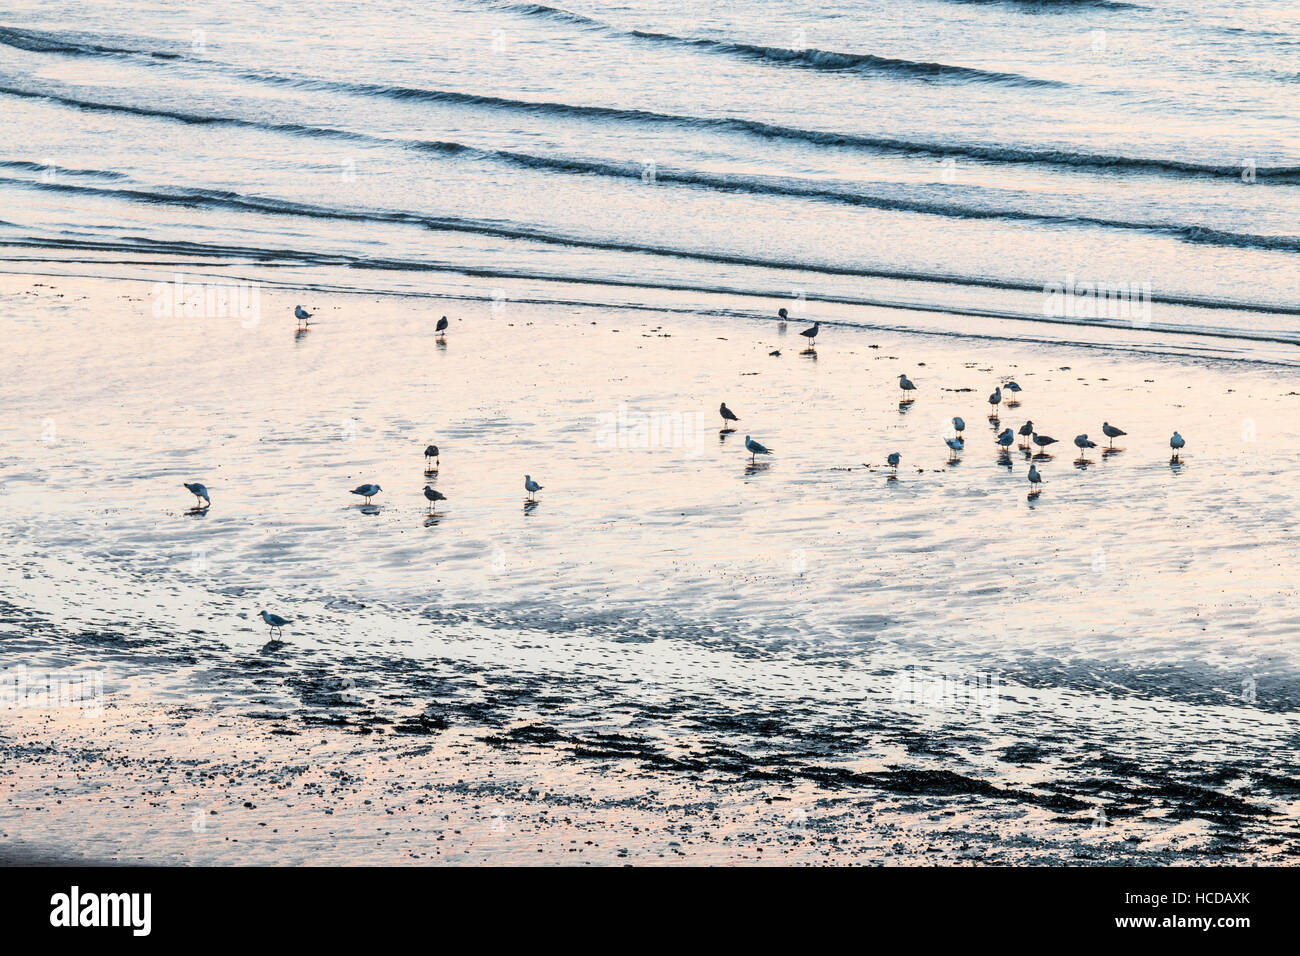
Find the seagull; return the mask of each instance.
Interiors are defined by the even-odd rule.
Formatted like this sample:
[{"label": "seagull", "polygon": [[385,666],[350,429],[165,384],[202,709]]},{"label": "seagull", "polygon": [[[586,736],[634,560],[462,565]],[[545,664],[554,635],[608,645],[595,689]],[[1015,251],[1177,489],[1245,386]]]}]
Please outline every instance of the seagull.
[{"label": "seagull", "polygon": [[1042,482],[1042,478],[1035,465],[1031,465],[1028,474],[1028,479],[1031,484],[1031,493],[1037,493],[1035,486]]},{"label": "seagull", "polygon": [[747,435],[745,441],[745,449],[751,452],[751,463],[755,462],[757,454],[771,455],[770,449],[755,441]]},{"label": "seagull", "polygon": [[529,494],[531,500],[537,491],[541,490],[543,486],[532,480],[530,475],[526,475],[524,485]]},{"label": "seagull", "polygon": [[786,321],[788,318],[788,312],[786,308],[780,308],[778,311],[778,316],[781,321],[778,324],[778,330],[782,332],[786,331]]},{"label": "seagull", "polygon": [[423,490],[423,494],[430,503],[430,511],[436,502],[447,500],[446,496],[426,484]]},{"label": "seagull", "polygon": [[1003,387],[1014,393],[1018,393],[1023,389],[1013,380],[1009,380],[1004,383]]},{"label": "seagull", "polygon": [[1110,439],[1110,447],[1113,447],[1113,439],[1126,435],[1126,432],[1114,426],[1111,426],[1108,422],[1104,422],[1102,428],[1103,433]]},{"label": "seagull", "polygon": [[1174,451],[1174,459],[1179,460],[1179,452],[1185,445],[1185,439],[1175,430],[1170,440],[1170,446]]},{"label": "seagull", "polygon": [[996,443],[1000,445],[1005,452],[1013,443],[1015,439],[1015,435],[1012,429],[1008,427],[1001,432],[995,439]]},{"label": "seagull", "polygon": [[198,499],[202,499],[206,503],[203,507],[210,507],[210,499],[209,492],[203,484],[197,483],[183,483],[183,486],[196,496],[196,508]]},{"label": "seagull", "polygon": [[1048,436],[1043,435],[1033,434],[1032,439],[1033,443],[1037,445],[1044,450],[1051,444],[1057,443],[1057,440]]},{"label": "seagull", "polygon": [[739,421],[739,419],[726,405],[724,401],[720,406],[719,412],[724,422],[724,428],[729,427],[727,423],[731,421]]},{"label": "seagull", "polygon": [[264,622],[268,625],[272,632],[281,631],[283,626],[293,622],[289,619],[285,619],[278,615],[270,613],[265,610],[261,610],[260,615]]},{"label": "seagull", "polygon": [[1027,447],[1028,441],[1027,441],[1033,433],[1034,429],[1032,421],[1026,421],[1017,432],[1025,440],[1021,442],[1021,447]]},{"label": "seagull", "polygon": [[960,417],[953,417],[952,422],[955,431],[960,435],[964,432],[965,426],[964,420]]},{"label": "seagull", "polygon": [[362,496],[365,500],[365,504],[370,504],[370,498],[383,489],[376,484],[368,483],[359,486],[350,492],[355,495]]},{"label": "seagull", "polygon": [[301,305],[296,305],[294,313],[300,324],[306,324],[308,319],[312,318],[312,314],[305,311]]},{"label": "seagull", "polygon": [[1080,450],[1080,460],[1082,460],[1086,449],[1095,448],[1097,444],[1090,440],[1086,434],[1080,434],[1073,439],[1074,443]]},{"label": "seagull", "polygon": [[886,460],[893,470],[896,472],[901,460],[900,453],[895,452],[888,455]]},{"label": "seagull", "polygon": [[433,459],[435,463],[431,470],[437,470],[440,463],[440,454],[438,446],[431,444],[426,447],[424,454],[426,461],[426,467],[428,464],[428,459]]},{"label": "seagull", "polygon": [[899,379],[899,386],[904,392],[915,390],[916,386],[908,378],[905,374],[900,374]]},{"label": "seagull", "polygon": [[449,324],[446,316],[442,316],[436,324],[436,332],[440,335],[445,332]]},{"label": "seagull", "polygon": [[812,348],[815,343],[814,341],[819,331],[820,322],[818,320],[809,328],[803,330],[799,333],[809,340],[809,347]]},{"label": "seagull", "polygon": [[964,450],[964,439],[960,436],[953,438],[945,438],[945,443],[951,449],[950,460],[954,458],[957,453]]},{"label": "seagull", "polygon": [[1000,407],[1002,400],[1001,388],[995,388],[994,392],[989,395],[988,402],[994,408],[990,416],[996,417],[998,408]]}]

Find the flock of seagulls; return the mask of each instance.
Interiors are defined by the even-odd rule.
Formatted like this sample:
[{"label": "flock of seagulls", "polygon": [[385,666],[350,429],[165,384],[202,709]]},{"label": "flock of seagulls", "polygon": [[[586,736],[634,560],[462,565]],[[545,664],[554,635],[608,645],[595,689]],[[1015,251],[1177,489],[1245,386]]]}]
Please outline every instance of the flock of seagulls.
[{"label": "flock of seagulls", "polygon": [[[1047,448],[1059,442],[1056,438],[1038,432],[1032,420],[1027,420],[1016,432],[1008,427],[999,432],[994,439],[1006,459],[1018,435],[1021,440],[1019,447],[1029,452],[1031,444],[1038,447],[1038,458],[1050,458]],[[1010,409],[1020,404],[1016,397],[1023,389],[1016,381],[1009,379],[996,386],[987,399],[990,406],[989,420],[997,426],[1004,403]],[[949,450],[949,463],[965,450],[965,420],[959,416],[952,419],[953,435],[943,439]],[[899,375],[899,387],[903,394],[900,411],[915,401],[913,394],[918,386],[904,373]],[[1076,463],[1086,463],[1086,452],[1098,446],[1085,432],[1072,439],[1081,454]],[[771,450],[747,435],[744,448],[750,453],[752,466],[758,455],[771,455]],[[1106,421],[1102,423],[1102,432],[1108,440],[1108,451],[1114,451],[1114,440],[1128,433]],[[1044,477],[1032,461],[1028,473],[1031,498],[1038,494]],[[1181,462],[1180,453],[1185,446],[1185,440],[1176,430],[1169,441],[1173,453],[1171,463]],[[729,423],[740,420],[724,401],[720,407],[724,433],[732,430]],[[813,343],[820,330],[820,321],[799,332],[809,340],[809,352],[813,351]],[[902,458],[898,451],[887,455],[886,460],[895,476]],[[779,329],[783,330],[788,316],[787,309],[778,310]]]},{"label": "flock of seagulls", "polygon": [[[1018,436],[1021,440],[1019,447],[1029,452],[1031,443],[1040,449],[1037,457],[1050,458],[1046,450],[1058,440],[1038,432],[1032,420],[1027,420],[1017,431],[1005,428],[995,436],[995,443],[1000,446],[1005,457]],[[1015,380],[1007,380],[998,385],[988,397],[990,408],[989,420],[997,424],[1003,403],[1009,408],[1020,404],[1015,398],[1023,389]],[[965,420],[959,416],[952,419],[953,436],[944,438],[951,462],[965,450]],[[186,482],[183,486],[204,504],[195,506],[194,512],[205,512],[212,504],[206,485]],[[426,478],[437,474],[440,466],[440,452],[437,445],[429,444],[424,451]],[[760,455],[773,455],[770,448],[746,434],[744,443],[752,467]],[[293,621],[264,610],[259,614],[274,636],[282,633],[282,628]],[[905,374],[899,374],[899,387],[903,394],[900,409],[914,401],[913,395],[918,386]],[[365,483],[349,492],[364,499],[364,506],[370,506],[372,498],[383,490],[379,484]],[[732,424],[741,420],[724,402],[718,406],[724,433],[733,432]],[[524,475],[524,488],[527,493],[526,510],[536,503],[536,493],[544,488],[529,475]],[[1037,496],[1043,479],[1036,462],[1031,462],[1028,472],[1031,497]],[[806,353],[813,353],[820,326],[819,320],[798,333],[808,341]],[[437,502],[449,500],[440,492],[427,483],[422,490],[432,514]],[[1126,435],[1126,431],[1103,421],[1102,432],[1108,440],[1108,449],[1113,450],[1115,439]],[[1088,450],[1096,448],[1097,444],[1085,433],[1076,436],[1073,442],[1080,452],[1080,462]],[[1178,462],[1186,441],[1176,430],[1169,441],[1174,454],[1170,462]],[[294,310],[299,332],[304,331],[313,315],[297,304]],[[439,343],[443,342],[449,325],[447,317],[442,315],[435,327]],[[885,459],[895,476],[902,460],[899,452],[891,452]],[[789,312],[783,308],[778,311],[779,331],[784,331]],[[1007,400],[1004,390],[1013,397]]]}]

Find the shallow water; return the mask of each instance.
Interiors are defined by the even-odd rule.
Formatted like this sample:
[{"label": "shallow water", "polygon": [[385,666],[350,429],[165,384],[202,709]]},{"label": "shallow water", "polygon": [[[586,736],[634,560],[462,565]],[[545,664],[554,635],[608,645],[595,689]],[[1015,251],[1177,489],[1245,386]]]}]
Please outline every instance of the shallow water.
[{"label": "shallow water", "polygon": [[[419,667],[483,674],[515,694],[459,715],[501,726],[542,714],[566,735],[633,727],[683,754],[714,746],[778,773],[818,774],[929,766],[1018,789],[1023,782],[1002,753],[1033,753],[1035,799],[1085,816],[1099,793],[1145,818],[1191,813],[1241,827],[1259,801],[1288,816],[1285,781],[1294,737],[1296,599],[1285,570],[1298,536],[1285,482],[1296,452],[1289,370],[1273,365],[828,326],[813,356],[771,322],[695,314],[362,296],[316,297],[312,329],[300,336],[281,318],[259,323],[155,319],[148,284],[6,278],[8,404],[3,479],[7,581],[22,590],[19,570],[55,584],[16,600],[15,620],[49,615],[57,633],[26,632],[28,660],[84,663],[88,640],[57,637],[83,617],[138,643],[126,658],[179,698],[230,699],[264,636],[258,608],[290,617],[288,671],[253,693],[275,707],[302,705],[301,688],[342,678],[383,697],[429,701],[411,682]],[[985,396],[1006,375],[1024,387],[1002,426],[1030,420],[1061,441],[1038,464],[1046,484],[1029,498],[1027,453],[997,454]],[[1119,451],[1076,464],[1075,433],[1099,438],[1102,419],[1126,429]],[[1243,794],[1251,810],[1216,809],[1183,792],[1214,779]],[[955,414],[966,418],[967,449],[951,463],[943,441]],[[182,481],[206,483],[214,505],[196,516]],[[384,487],[369,513],[347,490],[366,481]],[[775,452],[753,468],[741,445],[748,432]],[[449,497],[431,520],[420,489],[428,480]],[[293,300],[271,291],[261,301],[269,316],[289,315]],[[719,433],[719,400],[742,416],[736,433]],[[1180,463],[1171,462],[1167,436],[1176,428],[1189,440]],[[915,402],[900,407],[899,372],[918,383]],[[425,478],[426,443],[440,445],[441,470]],[[444,347],[430,331],[442,309],[453,319]],[[535,507],[525,504],[524,472],[544,485]],[[895,449],[904,457],[896,478],[882,462]],[[464,703],[452,691],[432,698],[453,711]]]}]

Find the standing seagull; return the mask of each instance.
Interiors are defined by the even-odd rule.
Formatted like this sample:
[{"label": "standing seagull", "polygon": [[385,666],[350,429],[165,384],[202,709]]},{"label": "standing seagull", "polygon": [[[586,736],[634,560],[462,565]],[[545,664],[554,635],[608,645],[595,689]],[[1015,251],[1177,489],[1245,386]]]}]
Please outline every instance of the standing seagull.
[{"label": "standing seagull", "polygon": [[1013,443],[1015,439],[1015,435],[1012,429],[1008,427],[1001,432],[995,439],[996,443],[1000,445],[1005,453]]},{"label": "standing seagull", "polygon": [[299,322],[299,328],[309,323],[306,321],[311,318],[312,314],[305,311],[301,305],[296,305],[294,314]]},{"label": "standing seagull", "polygon": [[905,392],[916,390],[915,384],[911,382],[905,374],[900,374],[899,379],[899,387]]},{"label": "standing seagull", "polygon": [[1042,478],[1035,465],[1031,465],[1028,474],[1028,479],[1031,485],[1031,494],[1037,494],[1038,490],[1036,486],[1042,482]]},{"label": "standing seagull", "polygon": [[1013,380],[1009,380],[1002,386],[1014,393],[1018,393],[1023,389]]},{"label": "standing seagull", "polygon": [[730,429],[728,422],[739,421],[739,419],[726,405],[724,401],[720,406],[719,412],[724,424],[724,429]]},{"label": "standing seagull", "polygon": [[1022,389],[1014,380],[1007,380],[1002,387],[1013,394],[1008,398],[1006,402],[1008,408],[1019,407],[1019,402],[1017,396]]},{"label": "standing seagull", "polygon": [[801,331],[800,334],[809,340],[809,348],[815,347],[815,339],[819,331],[820,322],[818,320],[810,327]]},{"label": "standing seagull", "polygon": [[260,615],[263,620],[269,627],[273,636],[276,631],[282,632],[283,626],[293,622],[289,619],[285,619],[278,615],[270,613],[265,610],[261,610]]},{"label": "standing seagull", "polygon": [[964,420],[960,417],[954,417],[952,421],[953,426],[959,437],[964,433],[965,426]]},{"label": "standing seagull", "polygon": [[955,460],[956,454],[964,450],[964,439],[958,436],[954,438],[945,438],[945,443],[950,449],[949,461]]},{"label": "standing seagull", "polygon": [[426,484],[423,490],[423,494],[430,503],[429,508],[431,513],[436,502],[447,500],[446,496]]},{"label": "standing seagull", "polygon": [[529,500],[533,500],[533,497],[537,491],[541,490],[543,486],[532,480],[530,475],[526,475],[525,478],[524,486],[529,495]]},{"label": "standing seagull", "polygon": [[751,452],[751,463],[754,463],[758,454],[770,455],[771,451],[763,445],[755,441],[747,435],[745,441],[745,449]]},{"label": "standing seagull", "polygon": [[436,331],[441,338],[449,326],[448,320],[446,316],[442,316],[438,321],[436,325]]},{"label": "standing seagull", "polygon": [[788,318],[788,312],[786,308],[780,308],[778,311],[778,316],[781,321],[778,324],[778,330],[781,332],[785,332],[786,328],[786,321]]},{"label": "standing seagull", "polygon": [[1082,461],[1086,450],[1096,447],[1096,443],[1090,440],[1086,434],[1080,434],[1073,439],[1074,443],[1080,450],[1080,461]]},{"label": "standing seagull", "polygon": [[997,418],[999,409],[1002,401],[1002,393],[1000,388],[995,388],[994,392],[989,395],[988,401],[992,408],[990,415],[991,418]]},{"label": "standing seagull", "polygon": [[210,499],[209,492],[203,484],[199,483],[183,483],[183,486],[196,496],[196,507],[198,507],[197,500],[202,499],[205,503],[204,507],[210,507]]},{"label": "standing seagull", "polygon": [[1057,443],[1057,440],[1049,436],[1034,434],[1031,436],[1034,444],[1038,445],[1044,455],[1046,452],[1046,448],[1051,444]]},{"label": "standing seagull", "polygon": [[901,460],[900,454],[896,452],[887,455],[887,462],[896,474],[896,472]]},{"label": "standing seagull", "polygon": [[1022,439],[1020,447],[1028,447],[1028,442],[1034,431],[1034,426],[1032,421],[1026,421],[1017,432]]},{"label": "standing seagull", "polygon": [[1104,422],[1102,428],[1103,433],[1110,439],[1109,447],[1113,448],[1113,440],[1118,437],[1125,436],[1126,432],[1114,426],[1111,426],[1108,422]]},{"label": "standing seagull", "polygon": [[[438,446],[431,444],[426,447],[424,454],[426,461],[426,469],[430,471],[437,471],[440,465],[440,454]],[[429,468],[429,460],[434,459],[434,465]]]},{"label": "standing seagull", "polygon": [[1173,460],[1180,461],[1179,451],[1185,446],[1185,439],[1175,430],[1170,440],[1170,447],[1174,450]]},{"label": "standing seagull", "polygon": [[369,483],[359,486],[350,492],[355,495],[362,496],[365,500],[365,504],[370,504],[370,498],[382,490],[377,484]]}]

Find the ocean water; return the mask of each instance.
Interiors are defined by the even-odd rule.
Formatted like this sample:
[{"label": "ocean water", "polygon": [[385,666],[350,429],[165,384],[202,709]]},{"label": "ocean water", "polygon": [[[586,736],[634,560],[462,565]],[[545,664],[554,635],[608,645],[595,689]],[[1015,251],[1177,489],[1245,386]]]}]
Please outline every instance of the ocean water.
[{"label": "ocean water", "polygon": [[[918,0],[915,4],[205,4],[15,4],[0,21],[0,227],[4,397],[0,483],[7,648],[54,667],[103,663],[148,677],[158,694],[317,715],[327,681],[347,681],[381,717],[433,703],[457,723],[546,724],[566,739],[632,734],[647,768],[974,800],[996,822],[1008,800],[1089,823],[1097,806],[1150,839],[1165,827],[1227,853],[1293,845],[1299,608],[1288,570],[1300,540],[1293,504],[1300,219],[1300,13],[1282,5]],[[1031,418],[1057,440],[1040,497],[1027,496],[1028,453],[998,456],[992,435]],[[173,301],[177,281],[257,291],[256,315],[186,315]],[[1076,458],[1071,438],[1110,420],[1129,431],[1118,452]],[[287,651],[266,659],[260,607],[295,618]],[[1026,390],[994,423],[984,396],[1009,375]],[[955,414],[966,418],[967,450],[952,462],[943,443]],[[1079,291],[1122,290],[1119,313],[1100,314]],[[777,456],[750,468],[740,445],[749,430]],[[194,516],[182,480],[210,486],[213,509]],[[386,489],[368,513],[346,491],[368,480]],[[795,333],[812,318],[827,322],[814,356]],[[419,490],[430,479],[450,498],[431,519]],[[311,332],[295,336],[291,310],[300,301],[317,313]],[[742,415],[737,433],[718,432],[720,400]],[[442,471],[423,475],[425,443],[443,447]],[[545,485],[537,507],[523,504],[525,471]],[[914,404],[899,404],[899,373],[920,385]],[[453,318],[446,346],[433,344],[432,321]],[[1169,459],[1174,428],[1189,438],[1183,461]]]},{"label": "ocean water", "polygon": [[[174,252],[268,263],[365,268],[367,284],[393,280],[392,271],[496,274],[746,290],[782,297],[869,297],[962,307],[990,287],[1004,311],[1040,316],[1045,285],[1083,282],[1138,289],[1152,298],[1157,322],[1252,329],[1273,306],[1294,315],[1300,212],[1300,12],[1275,2],[957,2],[542,4],[456,0],[449,3],[329,4],[12,3],[0,28],[0,103],[8,135],[0,166],[0,239],[28,255],[119,257]],[[1218,305],[1211,318],[1181,313],[1187,300]],[[899,280],[942,277],[939,288]]]}]

